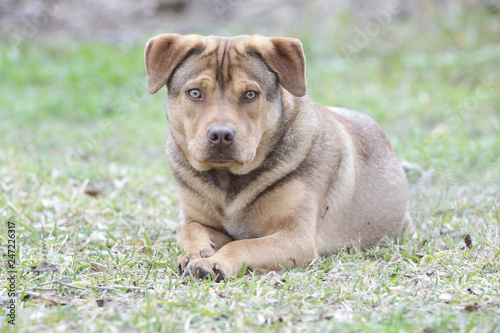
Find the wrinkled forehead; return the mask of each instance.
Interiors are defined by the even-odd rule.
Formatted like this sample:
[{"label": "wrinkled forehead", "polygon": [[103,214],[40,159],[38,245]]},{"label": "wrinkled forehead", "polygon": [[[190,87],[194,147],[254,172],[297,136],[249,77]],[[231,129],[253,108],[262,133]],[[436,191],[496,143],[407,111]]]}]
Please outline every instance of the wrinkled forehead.
[{"label": "wrinkled forehead", "polygon": [[174,97],[178,96],[183,86],[189,81],[194,79],[203,73],[213,76],[218,88],[224,94],[233,80],[251,80],[256,82],[265,90],[267,99],[271,100],[275,99],[279,88],[278,76],[267,66],[256,52],[247,47],[246,41],[249,37],[243,36],[228,38],[210,36],[204,38],[204,45],[190,52],[174,71],[167,84],[169,97]]}]

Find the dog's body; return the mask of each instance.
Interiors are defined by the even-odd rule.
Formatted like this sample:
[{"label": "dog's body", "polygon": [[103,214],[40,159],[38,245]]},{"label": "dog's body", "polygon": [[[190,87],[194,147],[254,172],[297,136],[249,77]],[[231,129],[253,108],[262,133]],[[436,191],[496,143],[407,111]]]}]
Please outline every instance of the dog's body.
[{"label": "dog's body", "polygon": [[403,234],[412,224],[407,209],[407,186],[405,174],[385,135],[377,124],[368,116],[344,109],[322,107],[305,95],[305,62],[300,42],[290,38],[269,38],[258,36],[241,36],[232,38],[168,35],[160,35],[150,40],[146,48],[146,64],[149,92],[154,93],[167,83],[169,96],[167,115],[170,129],[167,141],[167,153],[178,187],[186,223],[179,236],[179,245],[186,253],[179,263],[180,270],[200,278],[210,275],[218,279],[237,275],[245,264],[247,270],[267,271],[306,264],[321,255],[328,255],[344,247],[354,246],[361,249],[374,245],[385,236],[392,237]]}]

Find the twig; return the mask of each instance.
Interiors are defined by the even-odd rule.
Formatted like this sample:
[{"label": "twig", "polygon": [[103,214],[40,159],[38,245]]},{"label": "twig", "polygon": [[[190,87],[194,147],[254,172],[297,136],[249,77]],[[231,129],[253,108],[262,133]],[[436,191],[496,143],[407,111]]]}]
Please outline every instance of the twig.
[{"label": "twig", "polygon": [[97,286],[91,287],[93,286],[86,285],[87,288],[92,289],[107,290],[111,290],[116,291],[114,290],[125,289],[138,290],[142,289],[140,287],[130,286],[124,286],[106,287],[101,287]]},{"label": "twig", "polygon": [[68,283],[63,282],[59,280],[55,280],[43,283],[36,286],[27,288],[29,290],[39,290],[48,291],[57,290],[57,288],[47,289],[39,288],[46,285],[57,284],[76,289],[81,290],[93,290],[91,289],[104,290],[115,291],[121,289],[140,290],[141,288],[142,287],[128,286],[123,286],[103,287],[97,286],[85,285],[85,287],[80,287],[72,285]]},{"label": "twig", "polygon": [[33,290],[45,285],[53,284],[57,284],[65,286],[71,288],[82,290],[88,290],[85,288],[79,287],[63,282],[59,280],[55,280],[48,282],[37,285],[38,286],[28,288],[28,290]]},{"label": "twig", "polygon": [[48,288],[50,289],[42,288],[35,287],[31,287],[27,289],[30,290],[45,291],[55,291],[59,289],[57,288]]}]

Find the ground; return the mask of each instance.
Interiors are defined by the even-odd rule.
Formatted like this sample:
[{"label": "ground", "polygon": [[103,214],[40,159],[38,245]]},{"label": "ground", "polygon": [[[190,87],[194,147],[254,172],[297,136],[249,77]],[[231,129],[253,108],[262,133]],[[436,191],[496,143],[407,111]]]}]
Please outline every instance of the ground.
[{"label": "ground", "polygon": [[[14,39],[7,32],[0,41],[0,134],[0,221],[2,279],[6,287],[0,290],[0,303],[7,316],[13,301],[15,327],[5,315],[0,322],[1,332],[69,331],[83,332],[248,331],[467,332],[500,332],[500,49],[500,18],[494,6],[453,3],[444,9],[423,1],[418,15],[388,8],[360,16],[344,6],[319,20],[307,19],[287,33],[302,40],[307,58],[308,93],[320,103],[351,108],[369,114],[381,124],[407,170],[414,229],[402,245],[394,242],[362,252],[350,248],[306,266],[265,275],[249,274],[219,284],[183,279],[177,274],[177,259],[181,256],[175,240],[183,222],[172,179],[163,150],[167,125],[164,115],[166,90],[154,95],[147,94],[143,56],[144,43],[157,29],[145,27],[132,41],[74,38],[42,31],[40,38]],[[233,22],[225,31],[229,34],[245,33],[246,27]],[[235,14],[246,6],[237,1],[225,1]],[[9,254],[8,240],[15,234],[15,250]],[[203,26],[195,32],[210,34],[219,32]],[[11,280],[15,285],[15,297],[9,296]]]}]

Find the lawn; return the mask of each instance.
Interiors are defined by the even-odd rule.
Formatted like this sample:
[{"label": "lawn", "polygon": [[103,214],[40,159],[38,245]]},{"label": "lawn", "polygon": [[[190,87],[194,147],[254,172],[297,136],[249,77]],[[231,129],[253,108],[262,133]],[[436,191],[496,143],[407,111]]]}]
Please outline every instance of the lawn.
[{"label": "lawn", "polygon": [[[155,95],[147,95],[143,57],[144,44],[149,36],[129,46],[61,39],[43,43],[33,40],[14,48],[5,38],[0,41],[0,220],[2,281],[6,287],[0,290],[2,309],[1,332],[58,332],[275,331],[420,332],[500,332],[500,43],[500,15],[479,6],[472,12],[459,5],[454,12],[429,12],[424,21],[393,20],[375,30],[344,13],[315,31],[299,30],[290,33],[302,40],[306,54],[308,91],[321,104],[341,106],[365,112],[377,120],[387,133],[400,159],[408,166],[411,213],[415,227],[403,244],[392,243],[362,252],[350,248],[306,266],[264,275],[250,274],[217,284],[180,278],[177,271],[178,248],[175,240],[183,222],[163,147],[167,126],[164,114],[166,89]],[[9,235],[16,234],[15,282],[18,296],[9,298]],[[15,327],[6,316],[11,299],[15,301]]]}]

